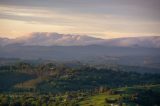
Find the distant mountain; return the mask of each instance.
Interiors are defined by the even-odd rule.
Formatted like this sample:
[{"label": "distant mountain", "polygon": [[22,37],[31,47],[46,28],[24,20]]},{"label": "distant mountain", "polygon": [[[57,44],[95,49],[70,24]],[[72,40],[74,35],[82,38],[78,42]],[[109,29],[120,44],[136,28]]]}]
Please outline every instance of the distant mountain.
[{"label": "distant mountain", "polygon": [[0,57],[5,58],[11,58],[30,59],[28,60],[35,59],[49,60],[62,61],[83,61],[96,64],[99,63],[104,63],[104,64],[108,63],[115,64],[136,65],[140,65],[154,67],[159,67],[160,65],[160,37],[153,37],[155,36],[147,37],[136,37],[128,38],[106,39],[101,39],[88,36],[74,35],[69,34],[67,35],[55,33],[32,33],[31,35],[24,37],[13,39],[4,38],[0,38]]},{"label": "distant mountain", "polygon": [[141,37],[135,37],[125,38],[107,39],[103,39],[87,36],[78,35],[66,34],[51,33],[43,32],[37,32],[35,33],[31,33],[30,35],[14,39],[2,38],[0,38],[0,46],[13,45],[13,44],[15,45],[32,46],[77,46],[96,45],[111,46],[128,47],[143,47],[156,48],[160,48],[160,36]]},{"label": "distant mountain", "polygon": [[103,45],[117,46],[126,47],[143,47],[156,48],[160,48],[160,36],[151,36],[147,37],[134,37],[122,38],[110,39],[106,41]]},{"label": "distant mountain", "polygon": [[54,46],[52,45],[57,46],[72,46],[83,45],[87,45],[98,44],[104,41],[104,39],[102,39],[86,36],[79,35],[63,34],[54,33],[40,32],[35,32],[37,33],[33,33],[27,36],[22,37],[14,39],[9,39],[12,41],[8,42],[5,42],[7,43],[3,44],[4,40],[2,43],[3,45],[12,44],[19,44],[29,46],[29,45],[32,46]]},{"label": "distant mountain", "polygon": [[0,38],[0,46],[6,46],[4,45],[12,44],[13,39],[12,41],[12,39],[4,38]]},{"label": "distant mountain", "polygon": [[7,58],[15,58],[31,60],[44,60],[63,61],[78,61],[86,63],[103,64],[108,64],[106,63],[113,64],[132,65],[144,66],[151,67],[159,67],[160,65],[160,49],[158,48],[154,48],[128,47],[110,47],[97,45],[79,46],[29,46],[13,45],[10,45],[6,46],[0,47],[0,57]]}]

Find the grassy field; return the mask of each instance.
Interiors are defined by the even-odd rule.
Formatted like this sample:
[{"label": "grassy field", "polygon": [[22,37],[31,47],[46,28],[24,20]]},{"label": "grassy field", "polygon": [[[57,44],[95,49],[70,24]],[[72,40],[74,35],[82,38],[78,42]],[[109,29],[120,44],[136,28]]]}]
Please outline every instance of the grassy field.
[{"label": "grassy field", "polygon": [[141,85],[130,87],[124,87],[116,89],[115,90],[125,91],[128,95],[129,94],[134,93],[141,90],[141,91],[149,89],[152,89],[152,91],[160,92],[160,84],[155,84],[157,85],[147,85],[139,86]]},{"label": "grassy field", "polygon": [[[112,90],[115,91],[124,91],[124,93],[122,94],[110,94],[106,92],[104,93],[96,94],[92,96],[87,97],[87,98],[80,102],[79,101],[80,106],[113,106],[111,105],[113,104],[106,103],[105,100],[106,98],[112,100],[116,100],[116,99],[118,100],[122,95],[125,96],[129,96],[131,94],[136,93],[140,91],[143,91],[148,89],[152,89],[153,91],[160,92],[160,86],[159,84],[157,85],[153,85],[139,86],[129,87],[125,87],[114,89]],[[122,103],[122,106],[136,106],[136,104],[134,103]],[[115,106],[117,105],[117,104],[112,105]]]},{"label": "grassy field", "polygon": [[92,96],[89,97],[85,99],[87,100],[82,101],[78,104],[80,104],[80,106],[107,106],[107,103],[106,105],[105,100],[106,98],[111,99],[117,99],[121,96],[119,94],[115,95],[110,95],[107,93],[102,93]]}]

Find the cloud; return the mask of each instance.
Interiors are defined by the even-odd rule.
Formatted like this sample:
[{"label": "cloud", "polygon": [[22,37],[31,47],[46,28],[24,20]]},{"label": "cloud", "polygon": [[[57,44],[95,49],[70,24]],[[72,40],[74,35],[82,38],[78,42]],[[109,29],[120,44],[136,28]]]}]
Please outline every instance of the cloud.
[{"label": "cloud", "polygon": [[159,8],[160,2],[159,0],[117,0],[119,1],[115,0],[37,0],[39,1],[35,0],[0,0],[1,5],[19,7],[24,7],[28,9],[30,8],[34,9],[35,8],[42,9],[55,10],[60,12],[69,13],[78,13],[76,12],[83,13],[104,14],[108,14],[131,15],[132,13],[136,14],[136,13],[140,15],[140,13],[142,14],[146,14],[145,12],[152,14],[156,14],[159,13],[160,7]]},{"label": "cloud", "polygon": [[[6,32],[12,30],[17,29],[17,33],[20,25],[16,26],[17,24],[13,26],[7,26],[8,22],[4,23],[7,19],[15,23],[18,21],[25,22],[26,26],[23,22],[23,26],[27,29],[20,28],[22,32],[29,31],[34,32],[33,29],[27,27],[33,25],[32,28],[38,29],[42,29],[42,31],[51,31],[51,29],[54,31],[59,31],[62,33],[68,32],[84,34],[92,33],[102,37],[106,37],[104,33],[109,32],[108,34],[114,33],[118,33],[117,35],[127,33],[128,35],[132,35],[138,33],[150,35],[148,34],[160,34],[159,30],[160,24],[160,11],[159,13],[160,7],[159,8],[160,3],[159,0],[102,0],[0,0],[0,22],[4,21],[3,23],[6,30]],[[55,26],[60,26],[62,30],[56,29]],[[49,29],[46,29],[45,25],[49,26]],[[0,33],[4,32],[1,28]]]}]

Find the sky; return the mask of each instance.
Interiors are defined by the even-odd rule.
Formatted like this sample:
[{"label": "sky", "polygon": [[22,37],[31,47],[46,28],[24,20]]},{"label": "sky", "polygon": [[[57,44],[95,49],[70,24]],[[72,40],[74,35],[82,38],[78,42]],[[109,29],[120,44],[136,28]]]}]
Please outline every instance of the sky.
[{"label": "sky", "polygon": [[0,37],[14,38],[27,35],[33,32],[54,32],[66,34],[73,34],[88,35],[101,38],[111,38],[128,37],[151,36],[160,36],[160,0],[0,0]]}]

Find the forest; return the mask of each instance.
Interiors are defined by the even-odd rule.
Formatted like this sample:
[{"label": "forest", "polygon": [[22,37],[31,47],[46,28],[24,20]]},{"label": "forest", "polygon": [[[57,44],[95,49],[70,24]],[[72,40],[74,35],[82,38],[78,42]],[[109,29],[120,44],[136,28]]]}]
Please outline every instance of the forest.
[{"label": "forest", "polygon": [[49,63],[40,63],[18,62],[13,63],[9,64],[0,65],[0,106],[109,106],[113,105],[126,106],[134,106],[138,105],[143,106],[151,106],[160,105],[160,73],[148,73],[144,72],[144,68],[140,68],[142,72],[137,72],[137,67],[132,68],[133,71],[123,71],[129,69],[128,67],[122,66],[119,69],[119,66],[105,67],[100,67],[92,65],[84,64],[74,65],[76,64]]}]

